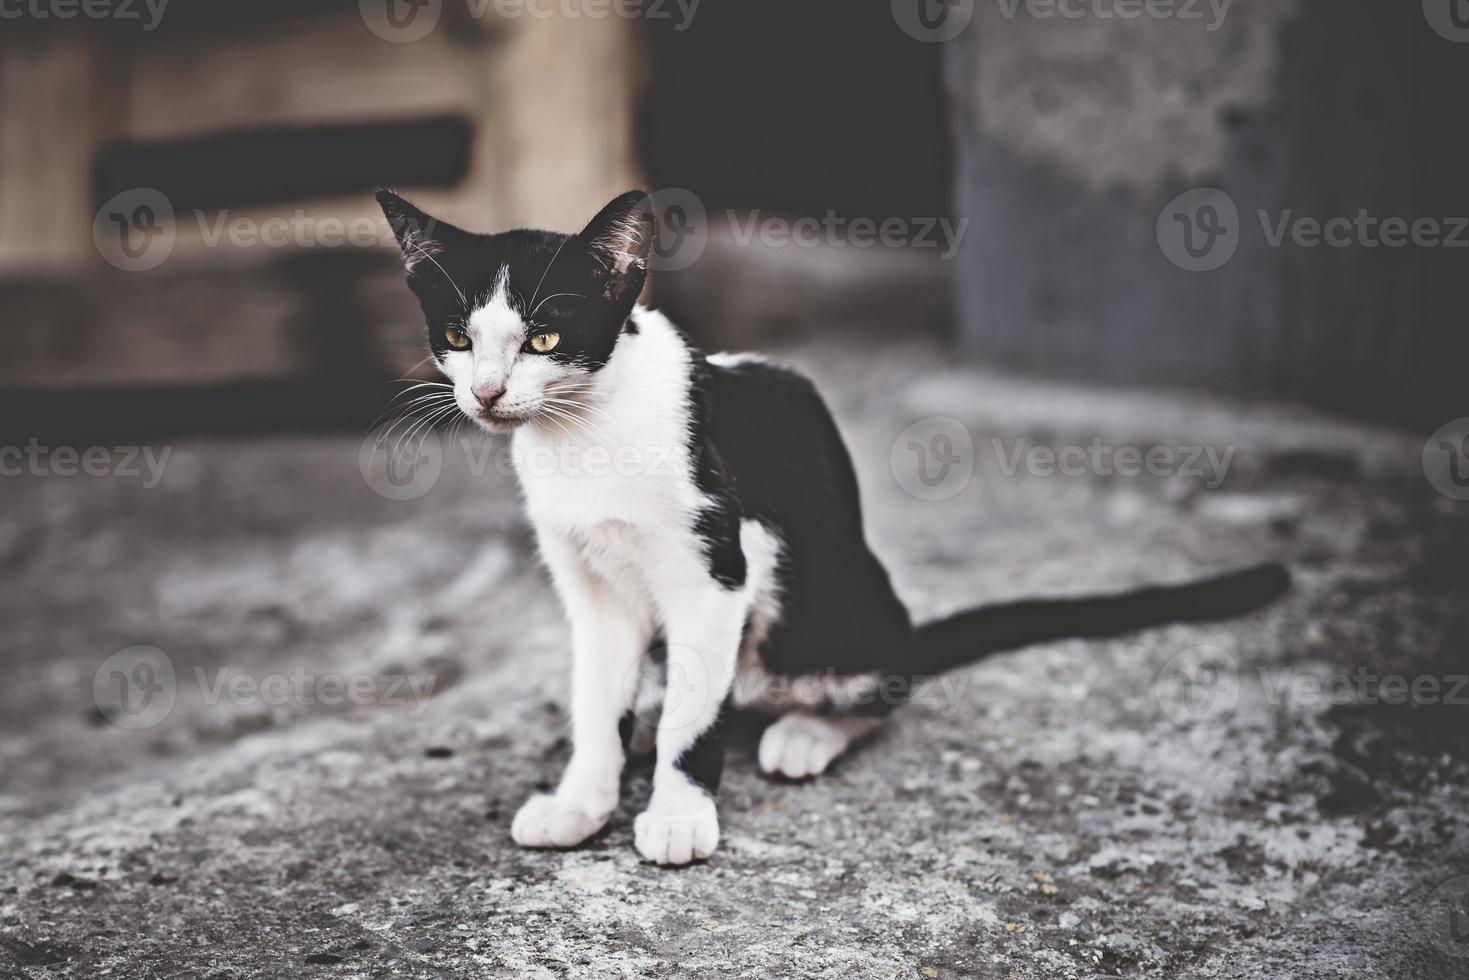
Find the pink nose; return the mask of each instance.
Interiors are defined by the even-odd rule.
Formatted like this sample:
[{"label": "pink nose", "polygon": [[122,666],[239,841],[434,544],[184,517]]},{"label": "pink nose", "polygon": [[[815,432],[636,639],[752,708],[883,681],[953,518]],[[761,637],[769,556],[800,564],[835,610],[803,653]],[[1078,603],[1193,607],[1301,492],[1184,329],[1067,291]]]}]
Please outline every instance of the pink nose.
[{"label": "pink nose", "polygon": [[492,407],[495,401],[505,393],[505,387],[487,384],[479,384],[472,387],[472,393],[484,408],[488,409]]}]

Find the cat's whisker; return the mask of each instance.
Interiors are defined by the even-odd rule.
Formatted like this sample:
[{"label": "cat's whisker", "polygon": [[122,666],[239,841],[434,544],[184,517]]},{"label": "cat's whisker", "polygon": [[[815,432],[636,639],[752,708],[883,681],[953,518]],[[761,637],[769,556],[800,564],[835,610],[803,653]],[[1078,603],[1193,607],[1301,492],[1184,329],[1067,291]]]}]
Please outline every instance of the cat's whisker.
[{"label": "cat's whisker", "polygon": [[435,403],[446,397],[442,394],[433,396],[426,396],[406,404],[392,404],[366,427],[364,434],[373,430],[386,421],[391,418],[393,423],[388,429],[388,433],[400,421],[406,417],[410,417],[423,407],[424,403]]},{"label": "cat's whisker", "polygon": [[[432,415],[439,408],[436,406],[427,408],[415,415],[395,420],[393,424],[378,437],[378,444],[387,444],[391,442],[395,442],[394,432],[398,432],[396,441],[401,441],[406,435],[419,421]],[[400,427],[406,427],[400,432]]]},{"label": "cat's whisker", "polygon": [[562,385],[551,385],[547,390],[554,394],[571,393],[581,393],[601,390],[601,386],[593,383],[571,383]]},{"label": "cat's whisker", "polygon": [[[567,237],[561,243],[554,254],[552,259],[543,272],[532,294],[531,303],[534,304],[540,289],[562,251],[571,238]],[[527,314],[527,320],[533,315],[533,311]]]},{"label": "cat's whisker", "polygon": [[566,292],[553,294],[541,299],[539,303],[531,310],[526,319],[529,320],[533,319],[540,306],[549,300],[564,296],[568,296],[580,298],[586,298],[583,294]]},{"label": "cat's whisker", "polygon": [[563,407],[567,410],[578,409],[593,413],[600,418],[610,423],[615,421],[611,416],[597,408],[582,402],[566,399],[547,397],[546,402]]},{"label": "cat's whisker", "polygon": [[548,389],[543,397],[551,398],[555,398],[556,400],[589,408],[598,408],[589,401],[573,398],[564,398],[558,397],[565,392],[555,389]]},{"label": "cat's whisker", "polygon": [[537,422],[548,421],[553,424],[569,439],[573,438],[572,434],[561,423],[555,416],[543,408],[532,414],[530,419]]},{"label": "cat's whisker", "polygon": [[[452,394],[453,385],[444,382],[430,381],[415,381],[411,379],[406,378],[398,380],[412,382],[410,386],[394,394],[389,400],[383,412],[367,427],[369,431],[395,411],[403,407],[400,403],[408,394],[425,389],[432,389],[428,394],[441,397]],[[421,397],[405,404],[415,404]]]},{"label": "cat's whisker", "polygon": [[571,423],[587,435],[601,443],[608,448],[612,448],[613,442],[606,435],[586,421],[551,404],[544,404],[542,410]]},{"label": "cat's whisker", "polygon": [[455,291],[461,302],[467,309],[469,304],[464,294],[460,288],[431,254],[425,248],[410,237],[402,239],[414,247],[440,271]]},{"label": "cat's whisker", "polygon": [[[401,425],[430,413],[440,406],[440,402],[435,401],[424,405],[413,406],[406,412],[392,421],[380,438],[385,439],[389,438],[394,430]],[[456,408],[457,403],[453,403]]]},{"label": "cat's whisker", "polygon": [[393,407],[397,409],[409,409],[419,405],[433,403],[441,403],[455,400],[452,396],[444,393],[432,393],[430,394],[418,396],[409,401],[400,404]]},{"label": "cat's whisker", "polygon": [[401,394],[412,391],[426,388],[443,389],[451,389],[454,387],[451,383],[434,381],[416,381],[413,379],[405,378],[397,380],[404,382],[412,382],[409,386],[403,389],[396,397],[401,397]]},{"label": "cat's whisker", "polygon": [[[583,418],[575,412],[570,410],[571,408],[584,409],[592,408],[582,403],[551,397],[545,398],[546,404],[556,407],[561,411],[592,427],[597,428],[592,420]],[[612,420],[603,413],[605,419]]]},{"label": "cat's whisker", "polygon": [[[431,350],[430,353],[407,369],[406,374],[410,375],[428,361],[435,357]],[[395,380],[406,381],[418,380],[411,377],[403,377]]]},{"label": "cat's whisker", "polygon": [[421,442],[439,421],[446,417],[453,410],[454,406],[449,406],[430,414],[415,424],[399,441],[396,448],[398,450],[413,446],[415,437]]},{"label": "cat's whisker", "polygon": [[406,391],[396,396],[389,404],[389,410],[400,408],[427,400],[452,400],[454,395],[452,390],[433,389],[428,391],[416,394]]},{"label": "cat's whisker", "polygon": [[595,407],[587,397],[601,390],[595,386],[573,387],[553,387],[547,389],[547,396],[558,396],[562,395],[581,396],[572,398],[579,404]]}]

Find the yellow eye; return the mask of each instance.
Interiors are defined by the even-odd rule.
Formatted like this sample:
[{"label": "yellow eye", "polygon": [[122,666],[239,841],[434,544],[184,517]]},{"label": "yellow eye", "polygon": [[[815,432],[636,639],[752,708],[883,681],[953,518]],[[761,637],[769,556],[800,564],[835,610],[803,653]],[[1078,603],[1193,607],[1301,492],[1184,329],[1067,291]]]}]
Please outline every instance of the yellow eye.
[{"label": "yellow eye", "polygon": [[548,332],[531,335],[530,344],[533,350],[540,353],[548,353],[556,348],[560,340],[560,334],[556,332]]},{"label": "yellow eye", "polygon": [[450,347],[457,350],[463,350],[468,349],[471,345],[471,341],[467,333],[457,328],[451,327],[446,329],[445,334],[446,339]]}]

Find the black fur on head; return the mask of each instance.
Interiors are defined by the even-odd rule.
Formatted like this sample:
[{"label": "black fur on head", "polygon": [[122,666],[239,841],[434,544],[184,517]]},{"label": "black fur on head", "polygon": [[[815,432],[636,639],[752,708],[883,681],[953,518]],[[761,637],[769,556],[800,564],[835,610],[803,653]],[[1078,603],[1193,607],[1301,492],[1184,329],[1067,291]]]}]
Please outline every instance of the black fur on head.
[{"label": "black fur on head", "polygon": [[473,312],[490,301],[502,272],[508,276],[507,298],[526,324],[526,335],[551,330],[562,335],[557,349],[547,356],[594,371],[605,365],[644,285],[648,255],[655,229],[649,197],[644,191],[632,190],[612,200],[576,235],[534,230],[515,230],[494,234],[473,234],[427,214],[398,195],[383,189],[376,196],[403,252],[409,286],[420,301],[427,323],[430,348],[440,361],[450,352],[445,330],[463,326]]}]

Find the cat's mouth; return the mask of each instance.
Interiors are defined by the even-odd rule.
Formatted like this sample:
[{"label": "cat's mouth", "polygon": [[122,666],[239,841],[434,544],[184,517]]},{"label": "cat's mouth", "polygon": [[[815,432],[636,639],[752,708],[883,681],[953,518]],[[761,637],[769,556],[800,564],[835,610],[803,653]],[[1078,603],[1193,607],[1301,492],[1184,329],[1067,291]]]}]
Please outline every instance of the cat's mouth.
[{"label": "cat's mouth", "polygon": [[485,408],[476,413],[475,420],[490,430],[500,432],[506,432],[517,428],[529,421],[533,417],[533,413],[522,411],[506,411],[489,408]]}]

